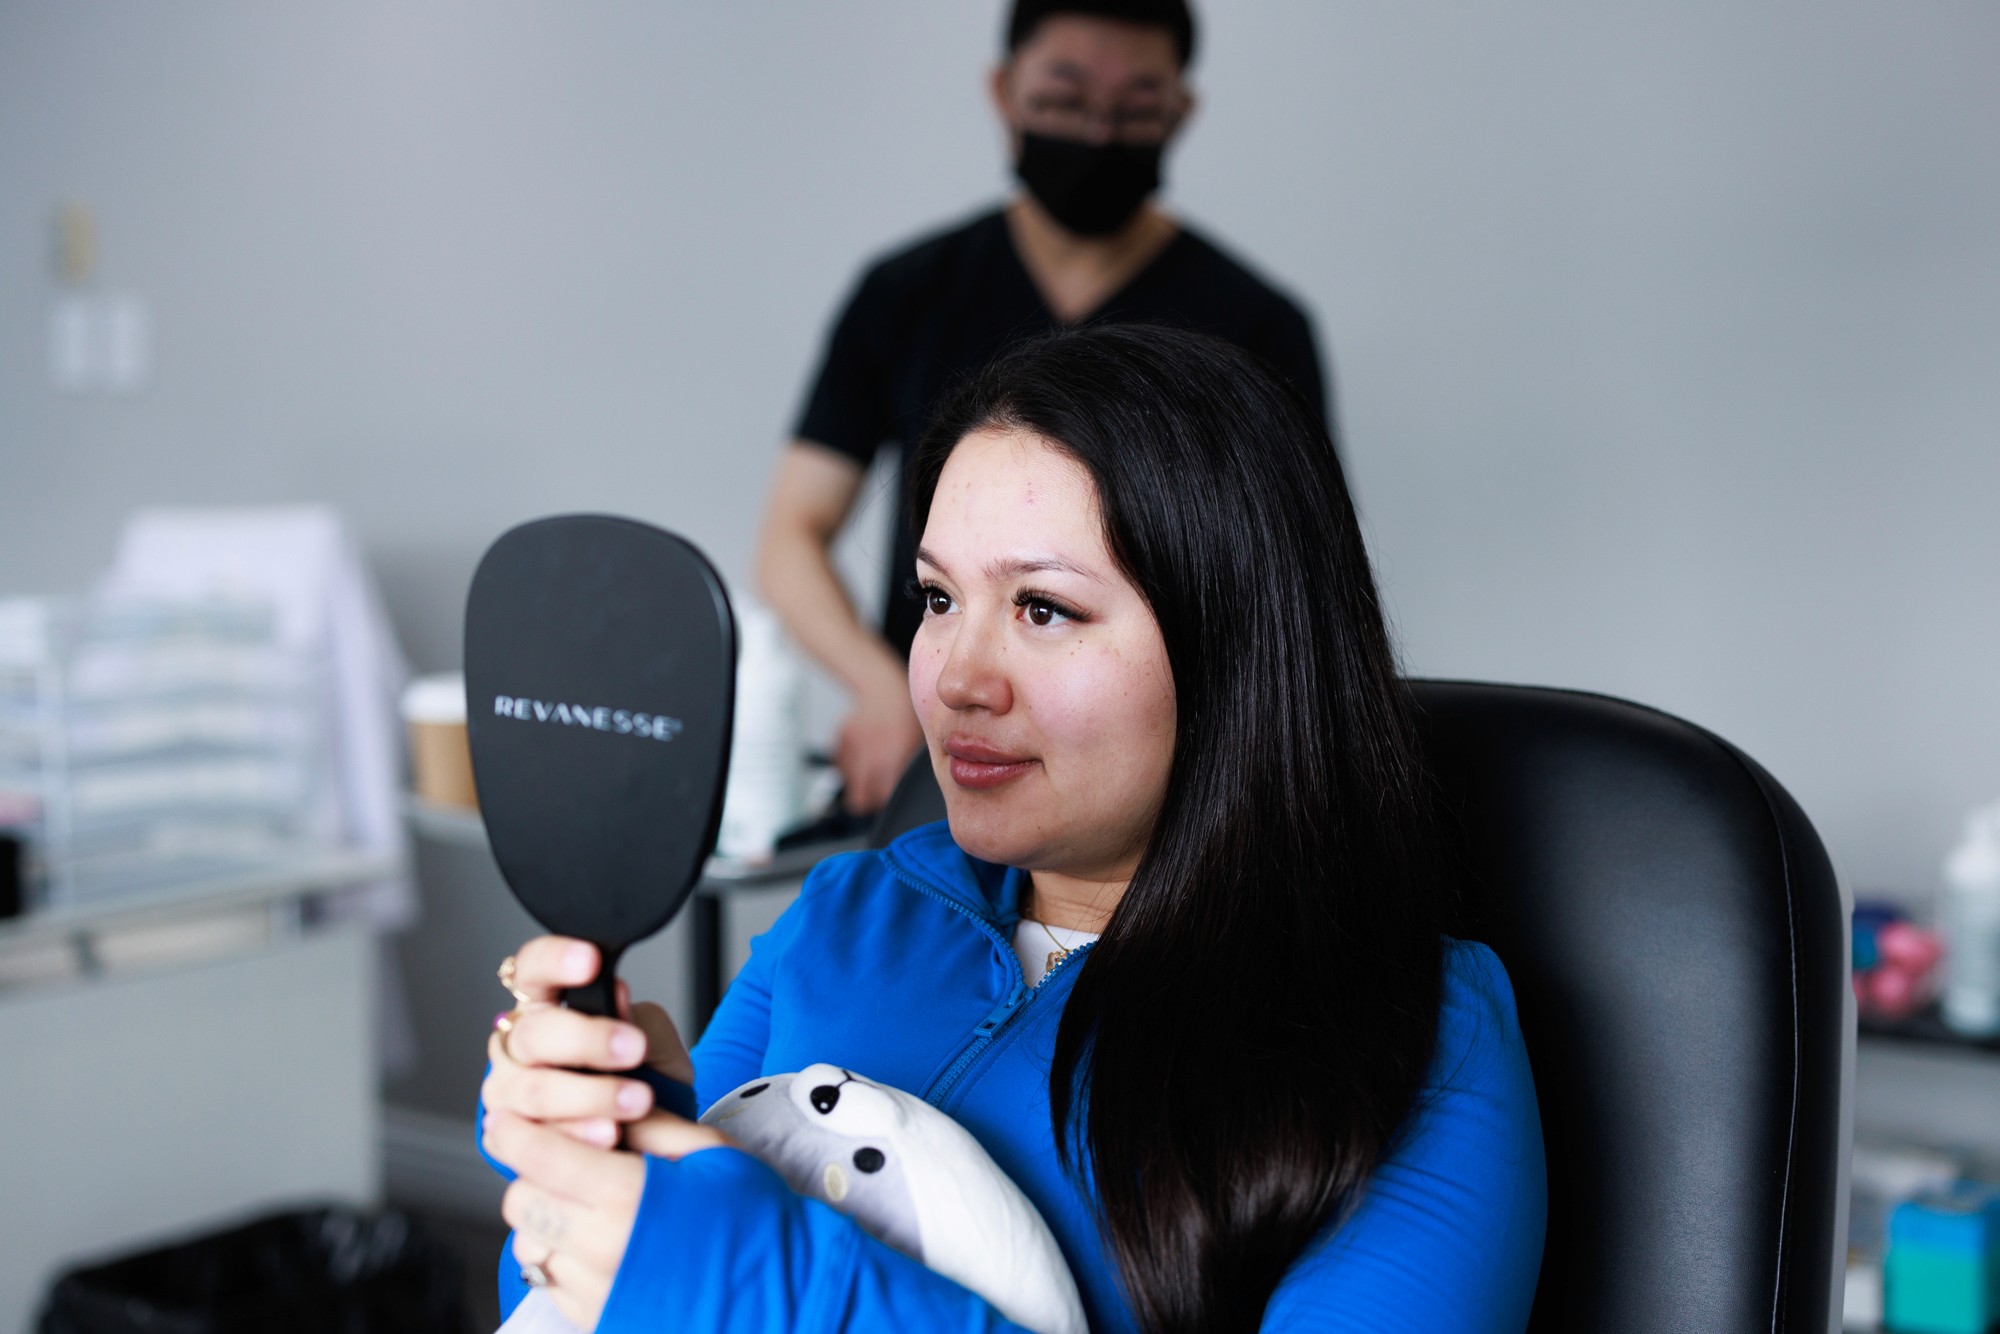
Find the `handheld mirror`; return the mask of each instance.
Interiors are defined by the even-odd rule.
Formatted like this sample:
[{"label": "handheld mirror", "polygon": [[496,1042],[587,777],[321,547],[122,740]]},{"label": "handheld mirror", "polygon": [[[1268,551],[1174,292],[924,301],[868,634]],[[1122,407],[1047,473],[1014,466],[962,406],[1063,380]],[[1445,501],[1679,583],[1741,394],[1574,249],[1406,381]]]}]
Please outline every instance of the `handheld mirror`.
[{"label": "handheld mirror", "polygon": [[664,927],[692,892],[716,839],[731,741],[736,630],[719,576],[696,548],[674,534],[634,521],[597,514],[535,520],[507,531],[487,550],[474,575],[467,603],[464,647],[470,748],[481,811],[497,866],[518,900],[549,931],[590,941],[603,953],[598,978],[564,996],[570,1006],[601,1016],[615,1012],[615,966],[624,949]]}]

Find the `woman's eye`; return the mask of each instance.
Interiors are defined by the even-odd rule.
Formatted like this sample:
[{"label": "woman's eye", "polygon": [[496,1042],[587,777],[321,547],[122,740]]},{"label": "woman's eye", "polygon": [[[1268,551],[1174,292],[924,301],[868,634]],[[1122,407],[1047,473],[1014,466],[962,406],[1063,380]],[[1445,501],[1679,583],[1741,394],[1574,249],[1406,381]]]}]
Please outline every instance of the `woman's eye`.
[{"label": "woman's eye", "polygon": [[1071,614],[1064,608],[1059,605],[1042,598],[1028,598],[1022,602],[1027,620],[1035,626],[1044,627],[1052,624],[1061,619],[1069,619]]},{"label": "woman's eye", "polygon": [[927,613],[938,615],[948,614],[952,608],[952,600],[949,594],[937,587],[927,585],[920,590],[923,604]]}]

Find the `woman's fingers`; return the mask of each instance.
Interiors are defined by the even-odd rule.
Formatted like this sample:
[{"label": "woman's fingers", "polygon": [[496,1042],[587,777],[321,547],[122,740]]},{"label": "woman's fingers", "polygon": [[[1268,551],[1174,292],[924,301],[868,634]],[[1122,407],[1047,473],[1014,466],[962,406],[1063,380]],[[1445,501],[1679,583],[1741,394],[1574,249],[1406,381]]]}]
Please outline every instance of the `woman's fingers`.
[{"label": "woman's fingers", "polygon": [[590,982],[597,974],[599,958],[597,949],[587,942],[558,936],[542,936],[526,942],[515,954],[514,988],[533,1002],[555,1003],[563,990]]},{"label": "woman's fingers", "polygon": [[547,1247],[526,1234],[517,1232],[512,1243],[512,1253],[517,1264],[525,1267],[531,1264],[538,1268],[546,1282],[546,1294],[578,1332],[589,1334],[599,1318],[615,1275],[605,1275],[591,1266]]},{"label": "woman's fingers", "polygon": [[589,1148],[552,1129],[505,1113],[488,1113],[483,1138],[488,1153],[518,1173],[503,1199],[503,1215],[511,1225],[549,1247],[613,1269],[621,1255],[644,1187],[645,1163],[638,1155]]},{"label": "woman's fingers", "polygon": [[[488,1153],[518,1173],[503,1197],[502,1215],[516,1233],[514,1245],[517,1260],[537,1263],[550,1281],[545,1291],[565,1317],[582,1332],[594,1329],[621,1263],[645,1186],[646,1162],[639,1154],[588,1148],[553,1128],[505,1112],[489,1110],[482,1138]],[[627,1130],[633,1147],[669,1158],[730,1143],[718,1130],[658,1112]]]},{"label": "woman's fingers", "polygon": [[512,1237],[510,1249],[516,1263],[525,1269],[531,1265],[546,1271],[548,1262],[555,1252],[544,1243],[537,1241],[525,1232],[515,1232]]},{"label": "woman's fingers", "polygon": [[[636,1154],[605,1152],[580,1144],[555,1130],[510,1113],[488,1111],[483,1136],[487,1152],[542,1189],[601,1210],[635,1210],[644,1181],[644,1163]],[[551,1245],[561,1246],[561,1237],[543,1235]]]},{"label": "woman's fingers", "polygon": [[[644,1116],[653,1106],[652,1089],[643,1082],[582,1073],[548,1066],[524,1066],[503,1058],[495,1060],[480,1090],[484,1105],[540,1121],[577,1123],[631,1121]],[[601,1136],[595,1130],[577,1136],[596,1143]],[[607,1143],[616,1137],[612,1126]]]},{"label": "woman's fingers", "polygon": [[731,1141],[720,1130],[664,1112],[657,1112],[626,1128],[626,1143],[629,1148],[648,1155],[677,1160],[693,1152],[730,1145]]},{"label": "woman's fingers", "polygon": [[610,1282],[593,1274],[583,1278],[559,1278],[555,1275],[567,1275],[568,1270],[560,1268],[552,1272],[551,1285],[546,1291],[559,1312],[579,1334],[594,1334],[610,1289]]},{"label": "woman's fingers", "polygon": [[648,1035],[634,1024],[552,1006],[537,1006],[517,1012],[503,1045],[506,1056],[520,1066],[544,1065],[616,1071],[633,1069],[647,1058]]},{"label": "woman's fingers", "polygon": [[622,1132],[620,1124],[614,1121],[597,1118],[579,1120],[551,1121],[544,1123],[577,1141],[598,1149],[610,1149],[618,1146]]},{"label": "woman's fingers", "polygon": [[[502,1216],[515,1230],[515,1254],[554,1255],[601,1276],[607,1287],[621,1260],[630,1231],[630,1218],[620,1230],[614,1220],[587,1206],[547,1190],[524,1177],[510,1184],[502,1200]],[[536,1260],[554,1281],[552,1287],[560,1286],[564,1275],[542,1258]]]},{"label": "woman's fingers", "polygon": [[647,1063],[668,1077],[690,1085],[694,1083],[694,1072],[688,1051],[674,1024],[662,1007],[649,1002],[641,1002],[632,1007],[630,1018],[646,1036],[648,1048]]}]

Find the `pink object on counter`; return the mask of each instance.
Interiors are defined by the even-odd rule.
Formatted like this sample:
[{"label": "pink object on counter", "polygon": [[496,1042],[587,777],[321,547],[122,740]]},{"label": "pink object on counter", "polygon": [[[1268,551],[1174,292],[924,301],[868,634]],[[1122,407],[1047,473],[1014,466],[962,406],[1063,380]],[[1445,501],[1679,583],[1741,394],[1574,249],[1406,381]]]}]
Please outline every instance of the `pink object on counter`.
[{"label": "pink object on counter", "polygon": [[1914,974],[1925,974],[1938,963],[1943,953],[1942,942],[1936,934],[1907,922],[1894,922],[1884,926],[1877,932],[1877,946],[1882,959]]},{"label": "pink object on counter", "polygon": [[1921,995],[1917,978],[1910,973],[1896,967],[1879,967],[1866,974],[1866,990],[1861,999],[1871,1012],[1892,1020],[1908,1018],[1921,1006]]}]

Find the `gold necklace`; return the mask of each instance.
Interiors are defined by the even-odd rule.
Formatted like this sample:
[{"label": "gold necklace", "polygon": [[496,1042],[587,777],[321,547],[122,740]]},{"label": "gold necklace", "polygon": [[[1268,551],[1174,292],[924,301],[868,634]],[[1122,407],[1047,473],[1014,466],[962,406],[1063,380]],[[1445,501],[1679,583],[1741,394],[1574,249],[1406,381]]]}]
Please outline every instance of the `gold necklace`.
[{"label": "gold necklace", "polygon": [[1048,953],[1045,960],[1045,974],[1052,971],[1073,951],[1072,947],[1064,946],[1054,935],[1049,923],[1037,921],[1056,948]]}]

